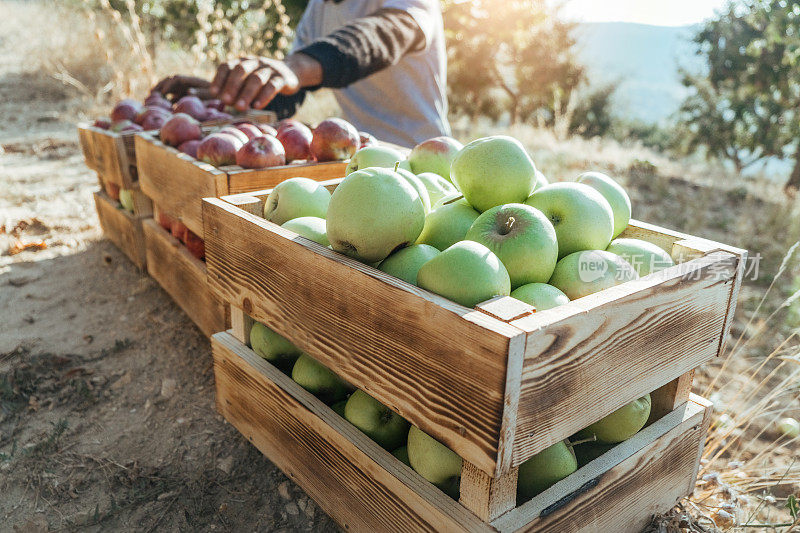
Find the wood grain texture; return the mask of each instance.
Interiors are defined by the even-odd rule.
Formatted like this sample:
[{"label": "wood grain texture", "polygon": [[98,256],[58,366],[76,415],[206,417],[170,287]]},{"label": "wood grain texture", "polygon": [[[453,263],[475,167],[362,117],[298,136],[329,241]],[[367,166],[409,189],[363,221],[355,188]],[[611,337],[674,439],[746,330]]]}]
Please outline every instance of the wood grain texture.
[{"label": "wood grain texture", "polygon": [[555,533],[633,532],[642,531],[654,514],[667,511],[682,497],[689,493],[689,487],[694,485],[698,446],[705,442],[709,408],[694,402],[689,402],[641,431],[524,504],[494,521],[492,525],[500,531],[530,531]]},{"label": "wood grain texture", "polygon": [[322,508],[347,531],[489,531],[488,526],[399,461],[271,365],[240,344],[231,335],[223,333],[212,337],[218,411],[274,463],[303,488]]},{"label": "wood grain texture", "polygon": [[503,425],[508,357],[513,338],[521,338],[521,331],[482,313],[468,309],[341,255],[305,239],[290,240],[293,233],[218,199],[206,199],[204,216],[209,282],[225,300],[284,336],[357,387],[370,394],[489,474],[495,475]]},{"label": "wood grain texture", "polygon": [[226,174],[210,165],[203,163],[164,144],[151,135],[144,134],[136,137],[136,152],[140,183],[142,189],[162,211],[184,223],[190,230],[199,236],[203,236],[202,209],[202,198],[228,194]]},{"label": "wood grain texture", "polygon": [[229,306],[231,321],[231,329],[230,333],[241,343],[246,346],[250,346],[250,334],[254,321],[242,310],[234,306]]},{"label": "wood grain texture", "polygon": [[235,194],[273,188],[282,181],[295,177],[304,177],[318,181],[344,177],[348,161],[336,161],[323,163],[301,163],[263,169],[243,169],[239,167],[226,167],[232,169],[228,171],[229,187],[228,194]]},{"label": "wood grain texture", "polygon": [[140,269],[144,270],[146,263],[145,241],[142,226],[142,219],[134,216],[122,209],[120,205],[107,196],[103,191],[94,193],[94,199],[99,221],[105,235],[111,241]]},{"label": "wood grain texture", "polygon": [[730,292],[739,264],[739,257],[726,252],[715,252],[698,259],[512,322],[513,326],[529,332],[523,366],[513,464],[518,465],[527,458],[609,414],[623,405],[673,380],[716,356],[730,301]]},{"label": "wood grain texture", "polygon": [[205,264],[190,254],[184,245],[169,234],[151,218],[143,222],[147,259],[147,271],[181,308],[207,337],[227,329],[225,304],[213,293],[207,282]]},{"label": "wood grain texture", "polygon": [[87,124],[82,124],[78,126],[79,139],[87,166],[101,174],[110,182],[117,184],[120,188],[131,189],[135,188],[137,177],[133,140],[137,133],[116,133],[91,126]]},{"label": "wood grain texture", "polygon": [[516,498],[518,471],[514,468],[499,477],[492,477],[468,462],[464,462],[462,466],[460,484],[460,497],[459,502],[482,520],[488,523],[516,507]]},{"label": "wood grain texture", "polygon": [[650,393],[651,397],[651,411],[648,423],[652,423],[689,401],[695,370],[691,370],[662,386]]}]

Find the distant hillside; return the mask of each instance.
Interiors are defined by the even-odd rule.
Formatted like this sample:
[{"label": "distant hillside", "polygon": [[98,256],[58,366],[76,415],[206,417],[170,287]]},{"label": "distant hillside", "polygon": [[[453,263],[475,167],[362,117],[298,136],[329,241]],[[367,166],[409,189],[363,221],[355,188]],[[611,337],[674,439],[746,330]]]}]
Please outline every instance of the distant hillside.
[{"label": "distant hillside", "polygon": [[591,76],[600,83],[617,80],[621,81],[614,100],[617,114],[650,122],[660,121],[677,110],[686,93],[685,88],[681,85],[678,73],[678,65],[695,70],[701,67],[700,59],[694,54],[694,47],[691,38],[696,30],[697,26],[667,27],[618,22],[581,24],[576,31],[580,59],[588,68]]}]

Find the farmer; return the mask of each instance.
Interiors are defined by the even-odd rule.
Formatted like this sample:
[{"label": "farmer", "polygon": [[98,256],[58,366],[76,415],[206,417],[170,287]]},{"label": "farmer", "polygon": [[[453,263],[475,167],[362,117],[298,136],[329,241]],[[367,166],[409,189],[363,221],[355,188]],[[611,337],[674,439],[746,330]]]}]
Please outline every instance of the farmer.
[{"label": "farmer", "polygon": [[180,98],[191,89],[207,89],[210,94],[241,111],[251,108],[274,110],[280,119],[291,116],[303,101],[307,92],[323,87],[332,88],[345,118],[360,130],[366,131],[385,141],[410,146],[434,136],[449,135],[446,93],[446,59],[441,11],[438,0],[311,0],[297,27],[292,51],[283,61],[266,58],[244,58],[219,65],[213,82],[186,76],[173,76],[161,81],[154,89]]}]

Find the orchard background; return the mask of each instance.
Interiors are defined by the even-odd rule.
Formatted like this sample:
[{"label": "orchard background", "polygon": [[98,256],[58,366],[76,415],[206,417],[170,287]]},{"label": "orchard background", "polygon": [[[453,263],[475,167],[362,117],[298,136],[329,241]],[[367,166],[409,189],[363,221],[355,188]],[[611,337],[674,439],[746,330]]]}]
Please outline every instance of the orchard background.
[{"label": "orchard background", "polygon": [[[129,95],[141,98],[157,79],[171,73],[211,74],[217,61],[245,54],[281,56],[287,51],[305,1],[102,0],[0,1],[0,351],[0,521],[20,531],[127,528],[146,530],[327,530],[335,527],[304,494],[214,413],[210,351],[204,338],[148,276],[139,273],[102,237],[90,198],[97,178],[83,166],[74,124],[104,113],[114,101]],[[800,73],[800,15],[791,1],[737,2],[694,31],[698,69],[681,71],[687,95],[675,113],[656,123],[644,123],[616,112],[617,82],[596,82],[580,58],[575,26],[550,2],[512,0],[493,10],[491,0],[443,3],[449,58],[449,94],[454,135],[464,142],[491,133],[505,132],[523,141],[543,173],[552,179],[571,179],[586,168],[605,171],[625,184],[638,208],[635,218],[749,249],[758,262],[750,264],[725,358],[702,370],[697,391],[715,401],[715,419],[694,496],[654,524],[654,530],[671,526],[697,531],[728,530],[736,516],[739,531],[786,531],[797,518],[792,496],[800,495],[799,443],[781,436],[773,425],[778,418],[800,415],[800,216],[792,194],[800,182]],[[310,123],[337,113],[332,95],[321,92],[308,99],[299,114]],[[783,162],[784,173],[768,172],[767,160]],[[18,252],[20,244],[44,243],[45,249]]]}]

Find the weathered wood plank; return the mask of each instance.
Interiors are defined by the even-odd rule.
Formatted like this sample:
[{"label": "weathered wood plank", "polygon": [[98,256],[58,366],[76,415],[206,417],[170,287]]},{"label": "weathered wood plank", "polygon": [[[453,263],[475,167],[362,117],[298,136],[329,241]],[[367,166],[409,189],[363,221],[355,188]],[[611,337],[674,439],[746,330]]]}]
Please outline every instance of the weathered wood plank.
[{"label": "weathered wood plank", "polygon": [[653,391],[651,394],[651,411],[648,423],[652,423],[674,410],[688,401],[691,394],[692,385],[695,371],[693,369]]},{"label": "weathered wood plank", "polygon": [[509,351],[513,339],[520,338],[520,331],[483,313],[465,308],[302,238],[289,243],[292,233],[218,199],[206,199],[204,216],[209,281],[217,292],[228,302],[284,336],[342,376],[442,442],[487,473],[495,474],[503,425]]},{"label": "weathered wood plank", "polygon": [[227,333],[212,336],[217,394],[217,407],[220,413],[273,462],[295,481],[335,520],[347,531],[489,531],[488,526],[400,462],[286,376],[240,344]]},{"label": "weathered wood plank", "polygon": [[114,201],[101,191],[94,193],[94,199],[99,221],[105,235],[140,269],[144,269],[146,262],[145,242],[142,227],[142,219],[133,215],[121,208],[118,203]]},{"label": "weathered wood plank", "polygon": [[120,188],[133,189],[136,185],[135,161],[132,157],[131,149],[135,133],[116,133],[91,126],[86,124],[78,125],[79,139],[87,166],[101,174],[109,182],[117,184]]},{"label": "weathered wood plank", "polygon": [[518,470],[514,468],[496,478],[492,477],[468,462],[464,462],[462,466],[460,485],[460,503],[475,514],[483,521],[488,523],[516,507],[517,476]]},{"label": "weathered wood plank", "polygon": [[226,174],[210,165],[203,163],[164,144],[152,136],[142,135],[136,137],[136,153],[140,183],[142,189],[162,211],[184,223],[191,231],[202,237],[203,233],[202,212],[202,198],[220,196],[228,193]]},{"label": "weathered wood plank", "polygon": [[695,481],[698,446],[704,443],[708,424],[708,407],[691,401],[685,407],[672,412],[548,489],[531,500],[494,521],[492,525],[500,531],[528,531],[561,533],[566,531],[592,533],[600,531],[627,532],[642,531],[654,514],[668,510],[682,497],[688,494]]},{"label": "weathered wood plank", "polygon": [[518,465],[532,455],[607,415],[626,403],[660,387],[716,356],[720,347],[720,335],[730,303],[731,286],[739,265],[739,258],[726,252],[715,252],[704,257],[566,304],[511,322],[513,326],[529,332],[523,366],[513,464]]},{"label": "weathered wood plank", "polygon": [[207,337],[227,329],[225,305],[212,291],[207,282],[205,264],[190,254],[182,244],[168,233],[152,219],[143,221],[143,225],[146,247],[148,272],[181,308]]},{"label": "weathered wood plank", "polygon": [[344,177],[348,161],[335,161],[334,162],[293,164],[265,169],[259,169],[249,170],[238,167],[228,173],[229,185],[229,194],[245,193],[265,189],[272,189],[281,182],[292,177],[304,177],[318,181]]}]

